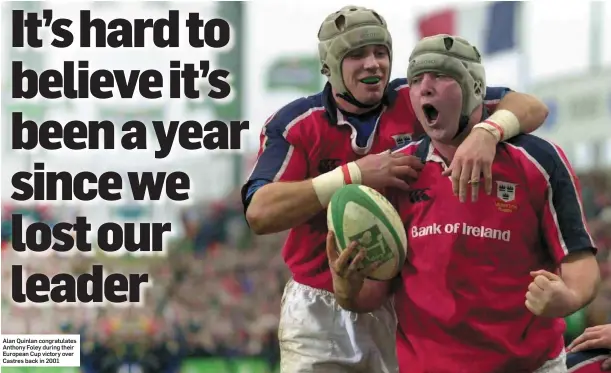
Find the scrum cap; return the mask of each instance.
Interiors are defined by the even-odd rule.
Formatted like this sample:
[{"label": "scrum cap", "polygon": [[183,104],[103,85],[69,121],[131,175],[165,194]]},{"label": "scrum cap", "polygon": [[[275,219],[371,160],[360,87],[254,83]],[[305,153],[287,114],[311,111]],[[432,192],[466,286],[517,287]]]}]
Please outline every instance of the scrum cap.
[{"label": "scrum cap", "polygon": [[[441,34],[433,36],[426,37],[419,41],[412,52],[407,73],[408,82],[410,85],[414,77],[427,72],[440,73],[454,78],[460,86],[463,94],[463,100],[461,114],[461,128],[464,117],[468,118],[476,107],[483,103],[486,91],[486,82],[485,71],[479,51],[465,39],[445,34]],[[463,131],[464,129],[459,129],[459,133]]]},{"label": "scrum cap", "polygon": [[368,8],[353,6],[346,6],[326,17],[319,30],[318,36],[319,42],[318,47],[322,68],[321,72],[328,77],[331,84],[340,94],[350,94],[343,81],[341,65],[344,58],[350,52],[367,45],[383,45],[387,47],[390,59],[392,62],[392,40],[385,20],[376,12]]}]

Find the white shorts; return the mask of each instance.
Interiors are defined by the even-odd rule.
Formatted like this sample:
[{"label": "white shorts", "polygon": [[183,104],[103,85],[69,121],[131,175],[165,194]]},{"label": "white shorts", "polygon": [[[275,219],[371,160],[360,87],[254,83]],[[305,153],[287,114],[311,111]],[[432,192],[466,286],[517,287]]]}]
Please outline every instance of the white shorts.
[{"label": "white shorts", "polygon": [[282,300],[279,328],[279,337],[281,357],[280,373],[312,373],[319,372],[330,373],[359,372],[398,373],[398,366],[396,355],[396,331],[397,323],[392,300],[375,312],[367,314],[358,314],[344,310],[337,304],[332,293],[300,284],[291,279],[286,285]]},{"label": "white shorts", "polygon": [[568,373],[566,358],[566,353],[563,349],[560,355],[556,358],[548,361],[541,367],[533,373]]}]

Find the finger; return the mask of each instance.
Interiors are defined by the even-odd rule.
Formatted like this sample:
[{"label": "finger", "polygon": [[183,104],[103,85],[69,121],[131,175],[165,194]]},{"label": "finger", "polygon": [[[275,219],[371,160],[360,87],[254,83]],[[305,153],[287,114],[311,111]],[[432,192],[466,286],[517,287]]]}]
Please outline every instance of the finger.
[{"label": "finger", "polygon": [[483,169],[485,188],[485,192],[487,195],[491,195],[492,191],[493,182],[492,179],[492,164],[487,164]]},{"label": "finger", "polygon": [[601,331],[605,329],[610,326],[611,326],[611,324],[606,324],[602,325],[597,325],[590,327],[586,328],[584,331],[584,333],[597,332]]},{"label": "finger", "polygon": [[533,271],[530,273],[532,277],[542,276],[546,278],[551,281],[560,281],[561,279],[559,276],[553,273],[549,272],[545,270],[539,270],[537,271]]},{"label": "finger", "polygon": [[611,358],[607,358],[609,359],[604,360],[601,366],[601,368],[603,371],[607,371],[611,370]]},{"label": "finger", "polygon": [[406,157],[407,165],[418,171],[420,171],[424,168],[425,164],[422,162],[420,158],[413,156],[408,156],[410,157]]},{"label": "finger", "polygon": [[467,163],[468,164],[463,164],[463,168],[461,169],[461,173],[459,181],[459,198],[460,202],[464,203],[466,200],[467,191],[469,186],[469,182],[471,175],[471,173],[472,165]]},{"label": "finger", "polygon": [[532,313],[536,315],[539,315],[539,313],[537,309],[529,300],[525,300],[525,305],[528,310]]},{"label": "finger", "polygon": [[538,275],[540,276],[535,277],[534,281],[533,282],[539,287],[543,290],[548,289],[551,285],[551,283],[549,279],[544,276]]},{"label": "finger", "polygon": [[576,338],[571,342],[567,348],[570,351],[577,346],[588,340],[593,339],[597,339],[598,337],[597,335],[590,333],[591,334],[583,333]]},{"label": "finger", "polygon": [[349,261],[352,256],[358,245],[358,243],[353,241],[348,246],[340,255],[338,259],[335,262],[335,268],[336,272],[341,273],[345,270],[347,266]]},{"label": "finger", "polygon": [[382,264],[382,262],[375,262],[371,264],[371,265],[367,267],[362,271],[363,275],[367,277],[373,274]]},{"label": "finger", "polygon": [[478,181],[474,183],[471,183],[471,198],[472,202],[477,202],[478,199],[480,183],[479,183],[481,176],[481,169],[479,164],[475,163],[473,166],[471,173],[471,181]]},{"label": "finger", "polygon": [[454,196],[458,196],[459,190],[459,181],[461,173],[462,168],[460,164],[455,164],[457,165],[454,165],[450,176],[452,184],[452,189]]},{"label": "finger", "polygon": [[326,243],[327,255],[330,263],[334,262],[338,259],[339,255],[337,251],[335,240],[335,236],[333,232],[329,231],[326,238]]},{"label": "finger", "polygon": [[346,273],[346,277],[353,273],[358,272],[361,263],[366,256],[367,252],[365,249],[360,249],[358,253],[354,259],[351,262]]},{"label": "finger", "polygon": [[391,186],[404,191],[409,191],[410,189],[410,187],[408,183],[403,180],[396,178],[394,178],[389,181],[390,186]]},{"label": "finger", "polygon": [[410,178],[417,179],[419,175],[418,172],[411,167],[409,166],[394,166],[392,167],[391,167],[390,171],[392,175],[398,177],[405,178],[409,177]]},{"label": "finger", "polygon": [[526,293],[526,298],[529,302],[532,307],[536,306],[538,302],[538,297],[530,291]]},{"label": "finger", "polygon": [[537,296],[541,295],[543,291],[538,285],[533,282],[531,282],[528,287],[528,291],[534,295]]},{"label": "finger", "polygon": [[605,344],[603,339],[597,338],[599,339],[590,339],[582,342],[578,344],[571,349],[571,352],[578,352],[593,349],[602,348],[606,348]]},{"label": "finger", "polygon": [[424,167],[424,165],[419,158],[412,156],[404,156],[406,157],[396,158],[391,161],[392,166],[408,166],[418,171],[422,170]]}]

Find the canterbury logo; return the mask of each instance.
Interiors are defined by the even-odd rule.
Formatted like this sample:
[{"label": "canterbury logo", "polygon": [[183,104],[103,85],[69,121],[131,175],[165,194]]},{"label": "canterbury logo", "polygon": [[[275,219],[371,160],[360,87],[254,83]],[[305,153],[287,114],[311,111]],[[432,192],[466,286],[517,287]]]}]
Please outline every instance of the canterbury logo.
[{"label": "canterbury logo", "polygon": [[429,195],[425,193],[431,188],[426,188],[424,189],[417,189],[411,190],[407,192],[411,203],[416,203],[425,201],[429,201],[431,199]]},{"label": "canterbury logo", "polygon": [[341,164],[341,160],[339,159],[323,159],[319,161],[318,170],[320,174],[323,174],[327,172],[331,171],[337,167]]}]

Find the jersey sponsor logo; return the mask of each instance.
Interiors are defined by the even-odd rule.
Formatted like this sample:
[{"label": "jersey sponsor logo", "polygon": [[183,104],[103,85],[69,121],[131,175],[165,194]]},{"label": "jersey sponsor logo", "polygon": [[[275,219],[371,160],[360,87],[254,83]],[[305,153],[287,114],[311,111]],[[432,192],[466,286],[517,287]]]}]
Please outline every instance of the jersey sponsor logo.
[{"label": "jersey sponsor logo", "polygon": [[517,210],[517,204],[515,200],[517,184],[503,181],[496,181],[497,187],[497,199],[495,203],[499,211],[506,212],[512,212]]},{"label": "jersey sponsor logo", "polygon": [[423,189],[413,189],[408,191],[407,193],[412,204],[431,200],[431,197],[425,192],[431,189],[429,188],[425,188]]},{"label": "jersey sponsor logo", "polygon": [[325,173],[333,170],[338,167],[341,163],[341,159],[321,159],[319,162],[318,166],[318,170],[320,174],[324,174]]},{"label": "jersey sponsor logo", "polygon": [[412,136],[411,132],[406,134],[400,134],[392,135],[392,137],[398,147],[402,147],[402,146],[406,145],[412,141]]},{"label": "jersey sponsor logo", "polygon": [[435,223],[424,226],[412,226],[410,230],[411,236],[413,238],[426,237],[445,234],[456,234],[475,237],[486,238],[502,241],[510,242],[511,236],[511,230],[504,230],[481,226],[473,226],[463,223],[458,222],[456,223],[441,224]]}]

